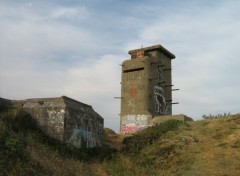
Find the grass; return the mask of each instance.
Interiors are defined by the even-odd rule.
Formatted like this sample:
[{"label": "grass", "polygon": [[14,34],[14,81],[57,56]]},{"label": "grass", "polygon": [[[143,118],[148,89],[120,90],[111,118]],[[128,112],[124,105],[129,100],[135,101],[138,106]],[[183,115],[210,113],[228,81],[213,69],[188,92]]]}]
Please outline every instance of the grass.
[{"label": "grass", "polygon": [[[180,175],[184,175],[188,176],[197,175],[240,175],[239,165],[240,157],[240,148],[239,144],[240,132],[240,115],[234,115],[221,118],[209,119],[183,124],[180,123],[173,128],[169,128],[168,126],[170,122],[165,123],[163,128],[158,126],[151,129],[146,130],[124,139],[125,146],[122,152],[117,154],[114,161],[108,162],[106,163],[108,170],[109,175]],[[165,128],[170,130],[163,131],[164,127]]]},{"label": "grass", "polygon": [[9,109],[0,112],[0,176],[11,175],[54,175],[99,176],[134,176],[138,175],[151,176],[171,175],[180,176],[225,175],[234,176],[240,175],[240,115],[229,115],[222,118],[205,119],[200,121],[195,121],[186,123],[174,120],[167,121],[159,125],[147,129],[130,136],[124,136],[116,134],[109,129],[105,129],[105,141],[102,148],[86,149],[77,149],[45,136],[38,128],[35,121],[26,113],[22,111],[14,109]]}]

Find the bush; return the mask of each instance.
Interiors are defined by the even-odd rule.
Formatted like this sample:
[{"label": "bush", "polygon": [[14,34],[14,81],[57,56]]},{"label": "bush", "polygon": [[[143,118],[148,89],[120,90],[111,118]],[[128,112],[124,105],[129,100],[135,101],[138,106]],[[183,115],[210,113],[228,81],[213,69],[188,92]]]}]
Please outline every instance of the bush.
[{"label": "bush", "polygon": [[16,151],[20,152],[23,151],[24,147],[26,146],[26,142],[23,137],[24,136],[18,135],[12,135],[8,137],[7,137],[5,141],[5,147],[10,150],[12,151]]},{"label": "bush", "polygon": [[214,119],[227,117],[231,115],[229,111],[229,113],[225,113],[224,111],[224,114],[210,115],[212,114],[207,115],[203,114],[202,117],[204,119]]},{"label": "bush", "polygon": [[166,132],[177,130],[179,126],[184,125],[186,125],[186,123],[182,121],[176,120],[169,120],[153,127],[151,127],[141,131],[138,133],[132,136],[124,138],[123,143],[125,146],[123,150],[126,152],[137,153],[144,147],[151,144],[155,141],[162,137],[162,135],[168,133]]}]

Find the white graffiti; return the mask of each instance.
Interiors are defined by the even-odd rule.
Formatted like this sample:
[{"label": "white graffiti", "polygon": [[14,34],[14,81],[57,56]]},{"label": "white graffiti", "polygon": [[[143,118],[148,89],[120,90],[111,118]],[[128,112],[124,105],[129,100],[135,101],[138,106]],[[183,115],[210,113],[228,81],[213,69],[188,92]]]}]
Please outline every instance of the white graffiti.
[{"label": "white graffiti", "polygon": [[121,132],[123,134],[128,134],[135,133],[137,131],[145,128],[148,127],[148,121],[149,115],[127,115],[122,117]]},{"label": "white graffiti", "polygon": [[170,110],[167,102],[166,101],[165,95],[163,87],[162,83],[163,85],[164,83],[164,73],[161,66],[160,65],[157,69],[158,75],[158,81],[156,86],[154,86],[154,92],[155,108],[155,112],[163,114],[167,114]]},{"label": "white graffiti", "polygon": [[154,89],[155,106],[155,111],[158,112],[162,113],[166,113],[167,107],[166,109],[167,105],[166,100],[164,96],[164,93],[162,88],[158,86],[155,86]]},{"label": "white graffiti", "polygon": [[48,119],[47,120],[48,126],[51,126],[54,130],[54,131],[59,133],[64,130],[64,115],[65,111],[66,110],[62,109],[59,111],[51,110],[47,110],[48,115]]},{"label": "white graffiti", "polygon": [[140,124],[144,124],[145,125],[148,118],[148,116],[146,115],[127,115],[123,117],[123,122],[121,123],[125,124],[132,123],[136,123],[136,122]]}]

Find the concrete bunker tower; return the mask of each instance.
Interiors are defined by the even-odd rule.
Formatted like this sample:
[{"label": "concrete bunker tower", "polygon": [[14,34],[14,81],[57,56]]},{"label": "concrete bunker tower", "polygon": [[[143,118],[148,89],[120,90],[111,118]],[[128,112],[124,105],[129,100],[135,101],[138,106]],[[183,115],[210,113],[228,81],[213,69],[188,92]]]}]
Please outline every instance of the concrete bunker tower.
[{"label": "concrete bunker tower", "polygon": [[132,50],[128,52],[131,56],[131,59],[125,60],[122,64],[121,96],[121,103],[120,126],[120,132],[123,134],[129,133],[133,133],[149,126],[151,121],[155,116],[168,115],[172,115],[172,91],[171,64],[171,60],[175,58],[175,55],[174,55],[166,49],[160,45],[155,45],[153,46]]}]

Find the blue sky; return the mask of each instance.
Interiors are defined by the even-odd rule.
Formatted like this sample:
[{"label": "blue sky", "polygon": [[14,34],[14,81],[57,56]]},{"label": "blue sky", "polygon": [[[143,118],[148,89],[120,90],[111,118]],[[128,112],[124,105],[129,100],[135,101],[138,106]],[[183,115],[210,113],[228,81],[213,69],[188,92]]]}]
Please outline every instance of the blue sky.
[{"label": "blue sky", "polygon": [[119,131],[120,101],[112,98],[120,95],[121,63],[129,58],[128,50],[160,44],[176,55],[176,59],[172,62],[173,85],[181,90],[173,93],[173,100],[181,104],[173,106],[173,114],[185,114],[195,119],[201,119],[202,114],[214,114],[228,112],[239,113],[240,83],[238,77],[240,73],[240,53],[239,49],[240,43],[240,10],[240,0],[215,0],[211,1],[203,0],[185,0],[181,1],[175,0],[89,0],[85,1],[77,0],[44,0],[40,1],[22,0],[0,0],[0,97],[11,99],[22,99],[40,97],[56,97],[64,95],[91,105],[105,120],[105,126]]}]

